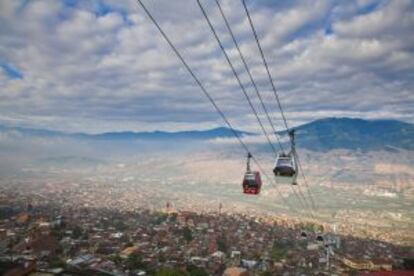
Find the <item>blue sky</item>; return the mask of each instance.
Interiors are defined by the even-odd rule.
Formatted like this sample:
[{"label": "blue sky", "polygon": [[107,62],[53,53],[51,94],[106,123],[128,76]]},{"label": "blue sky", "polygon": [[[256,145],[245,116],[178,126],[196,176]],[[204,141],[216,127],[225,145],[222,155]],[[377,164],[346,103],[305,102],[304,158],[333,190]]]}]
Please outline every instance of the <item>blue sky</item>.
[{"label": "blue sky", "polygon": [[[95,0],[44,0],[16,1],[0,0],[0,124],[73,131],[94,132],[130,130],[175,130],[208,128],[224,125],[220,118],[192,80],[135,1]],[[247,0],[250,9],[289,121],[293,125],[329,116],[342,116],[368,118],[392,118],[414,123],[414,3],[408,0],[383,1],[375,0],[338,1],[334,0],[290,1]],[[191,0],[143,0],[151,10],[220,106],[237,128],[258,132],[258,126],[195,1]],[[282,128],[279,114],[240,1],[220,0],[262,94],[278,128]],[[253,98],[254,93],[236,53],[214,1],[203,0],[207,11]],[[257,109],[261,112],[259,103],[254,99]]]},{"label": "blue sky", "polygon": [[22,73],[16,68],[15,68],[8,64],[3,62],[0,62],[0,67],[3,71],[3,75],[4,74],[11,79],[22,79],[23,77]]}]

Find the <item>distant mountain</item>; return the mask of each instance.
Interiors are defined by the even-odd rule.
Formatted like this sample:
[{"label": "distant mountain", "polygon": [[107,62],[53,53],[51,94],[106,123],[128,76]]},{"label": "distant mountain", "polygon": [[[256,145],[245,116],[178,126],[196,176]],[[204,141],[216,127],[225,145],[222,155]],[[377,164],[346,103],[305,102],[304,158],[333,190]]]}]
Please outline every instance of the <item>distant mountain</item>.
[{"label": "distant mountain", "polygon": [[[346,149],[367,151],[368,150],[377,150],[381,149],[394,150],[402,149],[414,150],[414,125],[396,120],[369,120],[345,118],[326,118],[296,127],[297,139],[298,147],[319,151],[326,151],[334,149]],[[29,137],[63,137],[92,140],[117,141],[121,141],[144,140],[148,141],[207,140],[218,138],[234,137],[231,129],[223,127],[208,130],[192,131],[168,132],[161,131],[147,132],[111,132],[99,134],[93,134],[77,133],[71,134],[55,131],[37,129],[10,127],[0,126],[0,132],[11,131],[15,131],[20,133]],[[248,135],[255,135],[252,133],[236,130],[236,132],[239,136]],[[285,132],[280,132],[281,135],[285,135]]]},{"label": "distant mountain", "polygon": [[[83,135],[84,138],[88,138],[104,140],[129,140],[133,139],[148,140],[170,140],[168,139],[177,140],[177,139],[184,140],[206,140],[218,138],[235,137],[231,129],[223,127],[213,128],[215,129],[196,131],[191,131],[169,132],[160,131],[148,132],[112,132],[100,134],[92,135]],[[248,135],[252,135],[252,133],[236,130],[235,131],[239,136]]]},{"label": "distant mountain", "polygon": [[0,132],[17,132],[23,134],[27,136],[48,137],[52,137],[63,136],[68,135],[64,133],[57,131],[42,129],[38,129],[19,127],[15,127],[1,126],[0,124]]},{"label": "distant mountain", "polygon": [[403,149],[414,150],[414,125],[396,120],[369,120],[345,118],[326,118],[302,125],[296,128],[297,136],[297,146],[313,150],[323,151],[335,149],[345,149],[360,150],[365,151],[370,150],[389,149],[387,150]]},{"label": "distant mountain", "polygon": [[[234,134],[232,130],[228,128],[222,127],[206,130],[185,131],[173,132],[158,131],[150,132],[132,132],[128,131],[124,132],[108,132],[99,134],[69,133],[49,130],[18,127],[14,127],[0,126],[0,132],[17,132],[29,137],[33,136],[38,137],[62,137],[84,139],[116,141],[129,140],[206,140],[220,138],[234,137]],[[255,135],[252,133],[238,130],[234,130],[238,136],[249,135]]]},{"label": "distant mountain", "polygon": [[106,162],[102,160],[94,158],[89,157],[71,156],[59,156],[55,157],[51,157],[43,158],[36,160],[38,162],[43,165],[58,166],[92,166],[106,164]]}]

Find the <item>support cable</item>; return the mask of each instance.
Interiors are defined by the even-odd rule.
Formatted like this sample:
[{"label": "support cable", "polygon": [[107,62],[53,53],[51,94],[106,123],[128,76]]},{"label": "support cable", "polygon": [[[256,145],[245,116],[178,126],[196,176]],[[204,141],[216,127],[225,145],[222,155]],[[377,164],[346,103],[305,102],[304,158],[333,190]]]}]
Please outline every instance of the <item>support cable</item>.
[{"label": "support cable", "polygon": [[229,23],[219,2],[219,0],[215,0],[216,3],[219,9],[221,15],[229,32],[237,50],[241,60],[253,86],[256,93],[260,101],[262,107],[266,115],[268,121],[272,128],[272,130],[278,142],[280,148],[283,153],[284,149],[278,135],[275,127],[271,119],[268,111],[265,105],[262,97],[260,93],[249,68],[243,54],[242,53],[238,43],[232,30]]},{"label": "support cable", "polygon": [[246,90],[239,77],[221,41],[204,8],[201,3],[200,0],[196,0],[210,28],[226,59],[229,66],[230,66],[231,70],[237,81],[245,97],[255,116],[262,130],[275,155],[277,154],[276,150],[273,144],[270,139],[268,134],[255,108],[249,96],[246,91]]},{"label": "support cable", "polygon": [[[216,111],[231,130],[233,134],[244,149],[248,153],[250,153],[249,149],[235,130],[225,115],[218,106],[214,100],[197,77],[191,68],[163,30],[156,20],[149,11],[143,3],[142,0],[137,0],[138,3],[143,9],[147,15],[156,27],[162,36],[169,45],[175,54],[179,59],[195,81],[202,91],[207,98],[214,107]],[[293,211],[297,212],[298,211],[292,208],[292,207],[282,195],[276,183],[273,181],[275,185],[277,193],[287,207]],[[268,180],[270,182],[271,178],[267,175],[256,158],[252,155],[252,159],[260,171]]]},{"label": "support cable", "polygon": [[[256,41],[262,60],[272,87],[272,90],[276,100],[281,113],[282,118],[286,129],[289,134],[289,130],[290,131],[285,114],[284,113],[274,82],[272,77],[262,48],[256,31],[246,4],[246,0],[242,0],[242,3],[246,12],[248,20]],[[301,174],[304,180],[304,182],[306,186],[307,192],[311,202],[312,206],[313,209],[316,210],[316,205],[310,192],[309,186],[307,180],[303,171],[301,163],[299,158],[297,154],[297,160]]]},{"label": "support cable", "polygon": [[[242,52],[237,41],[229,23],[220,4],[219,0],[215,0],[221,15],[225,23],[226,27],[229,32],[235,46],[238,52],[240,58],[248,75],[256,93],[260,101],[262,107],[266,115],[268,121],[272,128],[274,134],[278,142],[280,148],[283,153],[284,149],[277,133],[274,125],[270,117],[261,95],[256,84]],[[300,189],[299,190],[301,197],[297,194],[294,188],[292,186],[292,191],[297,198],[303,208],[306,209],[305,205],[308,205],[307,201]],[[305,204],[301,201],[304,200]]]}]

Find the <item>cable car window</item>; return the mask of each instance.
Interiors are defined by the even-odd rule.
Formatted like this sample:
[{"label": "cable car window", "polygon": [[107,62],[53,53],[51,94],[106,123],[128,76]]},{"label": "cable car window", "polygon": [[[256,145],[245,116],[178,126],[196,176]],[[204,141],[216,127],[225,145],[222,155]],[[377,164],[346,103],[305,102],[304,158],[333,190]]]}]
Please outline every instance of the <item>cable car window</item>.
[{"label": "cable car window", "polygon": [[253,174],[246,174],[246,179],[249,180],[255,180],[255,175]]},{"label": "cable car window", "polygon": [[278,166],[291,166],[291,162],[289,158],[279,158],[277,165]]}]

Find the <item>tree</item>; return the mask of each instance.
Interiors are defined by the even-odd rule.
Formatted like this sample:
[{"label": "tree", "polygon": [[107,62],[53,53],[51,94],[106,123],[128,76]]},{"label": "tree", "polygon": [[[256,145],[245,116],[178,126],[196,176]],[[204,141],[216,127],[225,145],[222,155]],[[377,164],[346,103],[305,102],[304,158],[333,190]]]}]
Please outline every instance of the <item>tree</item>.
[{"label": "tree", "polygon": [[226,253],[227,253],[228,250],[227,241],[224,235],[222,235],[218,237],[217,242],[216,240],[218,250],[223,252]]},{"label": "tree", "polygon": [[119,231],[123,232],[124,231],[126,230],[127,226],[122,220],[118,220],[114,223],[116,224],[114,225],[116,230]]},{"label": "tree", "polygon": [[141,268],[142,269],[146,267],[142,261],[142,257],[138,254],[136,253],[134,254],[129,255],[126,263],[128,268],[131,269],[137,269]]},{"label": "tree", "polygon": [[186,242],[190,242],[193,238],[191,230],[187,227],[183,228],[182,232],[183,236],[186,241]]},{"label": "tree", "polygon": [[113,256],[112,255],[111,260],[117,265],[119,265],[122,261],[122,259],[119,254],[117,254]]},{"label": "tree", "polygon": [[190,265],[187,266],[187,271],[190,276],[207,276],[209,275],[207,271],[205,269],[201,268],[198,267],[190,264]]},{"label": "tree", "polygon": [[154,224],[158,225],[164,222],[168,217],[168,215],[163,213],[158,213],[154,215],[155,219],[153,221]]},{"label": "tree", "polygon": [[51,235],[54,236],[59,242],[64,236],[64,232],[59,229],[55,229],[57,228],[51,230]]},{"label": "tree", "polygon": [[54,256],[56,257],[52,257],[52,258],[48,263],[50,267],[55,268],[59,267],[61,268],[65,268],[66,266],[66,262],[62,259],[58,257]]},{"label": "tree", "polygon": [[180,270],[173,268],[163,267],[165,268],[162,268],[155,273],[155,276],[188,276],[188,274]]},{"label": "tree", "polygon": [[172,214],[169,216],[169,220],[170,222],[175,223],[177,220],[177,214],[173,213],[175,214]]},{"label": "tree", "polygon": [[[124,243],[130,244],[132,245],[128,245],[130,246],[134,245],[130,242],[130,239],[128,235],[126,234],[125,234],[120,237],[120,241]],[[128,247],[128,246],[127,244],[126,247]]]},{"label": "tree", "polygon": [[82,230],[79,226],[75,226],[72,233],[72,238],[76,239],[80,238],[82,234]]},{"label": "tree", "polygon": [[262,256],[261,252],[257,251],[256,250],[253,254],[253,258],[256,260],[260,260]]},{"label": "tree", "polygon": [[158,256],[158,261],[161,263],[163,263],[167,261],[167,259],[165,255],[161,252],[160,252]]},{"label": "tree", "polygon": [[132,247],[134,245],[133,242],[132,242],[128,240],[129,241],[124,241],[126,242],[125,247]]},{"label": "tree", "polygon": [[287,251],[287,250],[283,248],[273,247],[271,254],[271,256],[272,260],[277,261],[279,261],[285,257],[286,257]]}]

